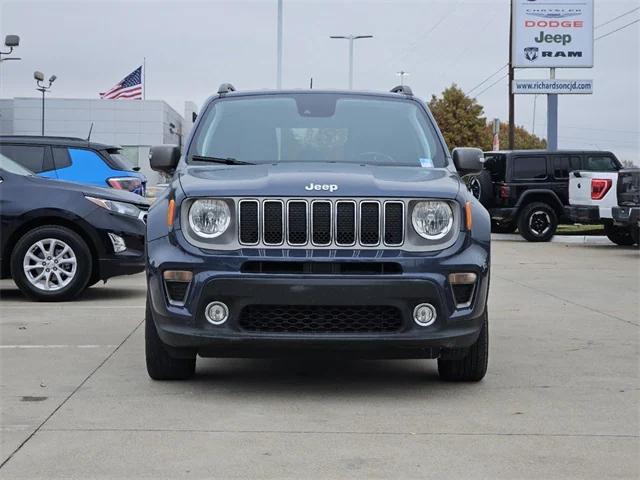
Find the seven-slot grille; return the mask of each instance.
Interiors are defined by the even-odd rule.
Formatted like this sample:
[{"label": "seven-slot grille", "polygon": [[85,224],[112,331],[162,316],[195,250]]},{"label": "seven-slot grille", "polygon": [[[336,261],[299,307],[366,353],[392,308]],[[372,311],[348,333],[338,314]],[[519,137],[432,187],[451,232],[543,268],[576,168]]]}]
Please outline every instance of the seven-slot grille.
[{"label": "seven-slot grille", "polygon": [[316,199],[312,200],[298,199],[283,200],[275,199],[256,200],[252,199],[243,199],[238,203],[239,242],[244,245],[259,245],[272,246],[287,245],[291,246],[346,247],[358,245],[366,247],[387,246],[399,246],[404,243],[405,215],[405,203],[397,199],[384,201],[364,199],[359,201],[353,200]]}]

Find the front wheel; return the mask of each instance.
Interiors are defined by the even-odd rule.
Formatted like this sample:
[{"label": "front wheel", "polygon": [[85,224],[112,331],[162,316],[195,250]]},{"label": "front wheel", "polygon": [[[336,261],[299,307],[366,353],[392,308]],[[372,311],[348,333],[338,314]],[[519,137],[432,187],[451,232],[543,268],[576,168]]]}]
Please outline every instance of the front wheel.
[{"label": "front wheel", "polygon": [[19,289],[27,296],[37,301],[64,301],[73,299],[85,290],[92,272],[92,259],[90,251],[84,240],[75,232],[65,227],[59,226],[46,226],[35,228],[29,231],[20,238],[11,254],[11,275]]},{"label": "front wheel", "polygon": [[464,382],[476,382],[482,380],[486,374],[488,363],[488,316],[486,308],[483,317],[483,325],[479,336],[476,342],[468,349],[463,357],[451,359],[443,358],[438,358],[438,370],[440,378],[445,381]]},{"label": "front wheel", "polygon": [[195,373],[196,358],[174,358],[170,356],[158,334],[152,315],[149,298],[147,298],[145,318],[145,346],[146,364],[148,375],[155,380],[180,380],[190,378]]},{"label": "front wheel", "polygon": [[524,207],[521,212],[518,218],[518,229],[520,233],[527,241],[534,242],[546,242],[551,240],[555,233],[558,225],[558,219],[556,213],[552,207],[545,203],[539,202],[534,202]]}]

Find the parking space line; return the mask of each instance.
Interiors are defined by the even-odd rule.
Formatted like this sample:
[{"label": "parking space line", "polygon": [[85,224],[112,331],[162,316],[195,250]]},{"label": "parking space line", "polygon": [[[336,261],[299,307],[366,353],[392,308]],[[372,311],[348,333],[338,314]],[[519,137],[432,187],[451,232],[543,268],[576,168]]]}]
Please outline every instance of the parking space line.
[{"label": "parking space line", "polygon": [[328,431],[306,430],[232,430],[210,429],[177,429],[155,428],[46,428],[42,432],[119,432],[142,433],[146,432],[153,433],[204,433],[227,434],[269,434],[314,435],[356,435],[360,436],[369,435],[394,436],[511,436],[534,437],[602,437],[625,438],[640,438],[640,435],[607,433],[548,433],[532,432],[528,433],[522,432],[444,432],[440,431],[430,432],[404,432],[382,431]]},{"label": "parking space line", "polygon": [[52,345],[0,345],[0,349],[33,349],[66,348],[112,348],[118,345],[70,345],[54,344]]},{"label": "parking space line", "polygon": [[16,449],[0,464],[0,469],[2,469],[14,456],[20,449],[34,437],[37,432],[41,430],[44,425],[67,403],[97,371],[111,359],[115,354],[138,329],[144,322],[144,319],[139,322],[125,338],[107,355],[105,359],[96,366],[82,381],[37,427],[24,441],[20,443]]}]

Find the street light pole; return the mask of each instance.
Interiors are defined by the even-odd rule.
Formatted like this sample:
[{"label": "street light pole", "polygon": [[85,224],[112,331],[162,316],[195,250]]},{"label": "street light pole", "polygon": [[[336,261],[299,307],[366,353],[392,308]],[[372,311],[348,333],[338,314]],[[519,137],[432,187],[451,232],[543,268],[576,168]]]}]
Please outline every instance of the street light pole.
[{"label": "street light pole", "polygon": [[349,40],[349,90],[353,89],[353,80],[354,58],[354,41],[359,39],[370,38],[374,37],[371,35],[353,35],[339,36],[330,36],[331,39],[344,39]]},{"label": "street light pole", "polygon": [[282,89],[282,67],[283,31],[283,0],[278,0],[277,9],[277,89]]},{"label": "street light pole", "polygon": [[[20,38],[16,35],[7,35],[5,38],[5,46],[10,49],[7,51],[0,51],[0,66],[1,68],[3,62],[9,60],[22,60],[18,57],[7,57],[7,55],[10,55],[13,51],[15,47],[19,46]],[[2,73],[0,68],[0,95],[2,92]],[[4,54],[5,58],[1,58]]]},{"label": "street light pole", "polygon": [[44,84],[45,77],[43,73],[39,71],[34,71],[34,77],[37,86],[36,90],[42,92],[42,114],[41,116],[42,120],[41,131],[41,135],[44,136],[45,134],[45,96],[46,92],[50,90],[53,82],[57,79],[56,75],[51,76],[48,81],[48,85]]}]

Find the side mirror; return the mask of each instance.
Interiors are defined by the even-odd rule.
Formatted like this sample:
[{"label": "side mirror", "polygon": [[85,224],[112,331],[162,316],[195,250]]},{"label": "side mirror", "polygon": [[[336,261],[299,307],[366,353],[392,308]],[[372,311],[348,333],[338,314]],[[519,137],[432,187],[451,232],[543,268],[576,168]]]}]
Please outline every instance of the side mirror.
[{"label": "side mirror", "polygon": [[171,173],[176,169],[181,155],[180,148],[176,145],[161,145],[151,147],[149,154],[149,160],[151,169],[161,172],[167,173]]},{"label": "side mirror", "polygon": [[455,148],[452,154],[454,164],[460,176],[463,176],[471,174],[477,174],[481,172],[483,168],[484,158],[484,154],[482,150],[475,148]]}]

